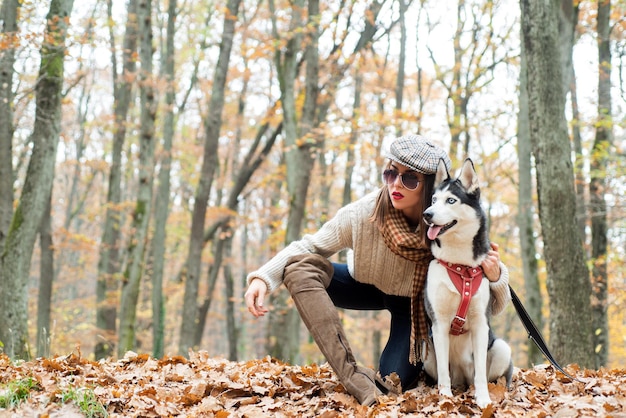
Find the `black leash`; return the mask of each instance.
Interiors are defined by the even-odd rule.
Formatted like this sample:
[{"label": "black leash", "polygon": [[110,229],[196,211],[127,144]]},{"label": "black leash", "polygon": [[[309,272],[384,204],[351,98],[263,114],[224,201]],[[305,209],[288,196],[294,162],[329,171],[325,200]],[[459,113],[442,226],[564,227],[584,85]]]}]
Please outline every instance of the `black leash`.
[{"label": "black leash", "polygon": [[553,357],[548,348],[540,332],[525,309],[517,295],[511,287],[509,286],[513,304],[521,321],[526,329],[529,337],[554,367],[570,379],[578,381],[578,380],[566,372],[564,370]]}]

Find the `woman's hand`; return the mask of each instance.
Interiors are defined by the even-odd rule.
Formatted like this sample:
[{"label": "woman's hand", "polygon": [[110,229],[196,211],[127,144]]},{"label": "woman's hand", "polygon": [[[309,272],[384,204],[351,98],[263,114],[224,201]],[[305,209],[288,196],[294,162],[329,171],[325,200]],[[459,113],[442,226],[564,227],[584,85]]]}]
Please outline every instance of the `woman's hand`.
[{"label": "woman's hand", "polygon": [[264,314],[268,312],[268,310],[264,305],[264,299],[266,294],[268,290],[266,283],[262,280],[258,278],[254,278],[250,283],[247,290],[244,295],[244,298],[249,311],[253,316],[257,317],[264,316]]},{"label": "woman's hand", "polygon": [[499,245],[491,242],[491,249],[488,254],[484,261],[482,262],[481,266],[487,278],[490,282],[496,282],[499,280],[501,272],[500,269],[500,259],[498,251]]}]

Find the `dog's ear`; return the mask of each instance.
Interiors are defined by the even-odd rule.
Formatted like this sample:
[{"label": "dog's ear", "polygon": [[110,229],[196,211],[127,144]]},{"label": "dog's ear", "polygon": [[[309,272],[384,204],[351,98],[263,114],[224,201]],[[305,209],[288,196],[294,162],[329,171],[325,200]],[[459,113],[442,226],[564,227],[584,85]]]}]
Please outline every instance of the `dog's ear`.
[{"label": "dog's ear", "polygon": [[479,184],[478,177],[475,170],[472,160],[468,157],[464,162],[460,172],[459,179],[461,183],[468,193],[473,193],[479,188]]},{"label": "dog's ear", "polygon": [[449,180],[450,176],[448,171],[444,160],[440,159],[438,163],[437,170],[435,178],[434,187],[436,187],[444,181]]}]

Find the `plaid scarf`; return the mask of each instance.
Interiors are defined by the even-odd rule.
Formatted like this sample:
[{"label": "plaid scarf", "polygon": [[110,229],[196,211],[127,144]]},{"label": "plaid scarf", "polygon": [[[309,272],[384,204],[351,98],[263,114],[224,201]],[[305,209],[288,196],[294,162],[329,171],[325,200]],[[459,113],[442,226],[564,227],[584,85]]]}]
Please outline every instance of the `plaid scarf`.
[{"label": "plaid scarf", "polygon": [[402,212],[394,208],[390,208],[390,212],[380,230],[386,245],[396,255],[416,263],[411,296],[411,315],[412,319],[411,328],[409,361],[415,365],[418,360],[422,361],[426,354],[428,331],[427,318],[424,301],[424,287],[429,264],[433,257],[428,243],[422,243],[416,233],[410,229],[407,221]]}]

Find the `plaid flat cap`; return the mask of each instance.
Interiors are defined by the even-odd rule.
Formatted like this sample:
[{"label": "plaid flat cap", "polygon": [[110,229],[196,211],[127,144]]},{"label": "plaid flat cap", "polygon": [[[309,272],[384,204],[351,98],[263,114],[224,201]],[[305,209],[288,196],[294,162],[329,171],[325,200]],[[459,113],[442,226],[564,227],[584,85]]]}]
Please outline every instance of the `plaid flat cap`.
[{"label": "plaid flat cap", "polygon": [[382,156],[398,163],[406,166],[423,174],[433,174],[437,172],[437,167],[440,159],[443,159],[449,172],[451,169],[451,161],[447,154],[444,150],[425,138],[419,135],[409,135],[395,138],[389,146],[389,149]]}]

